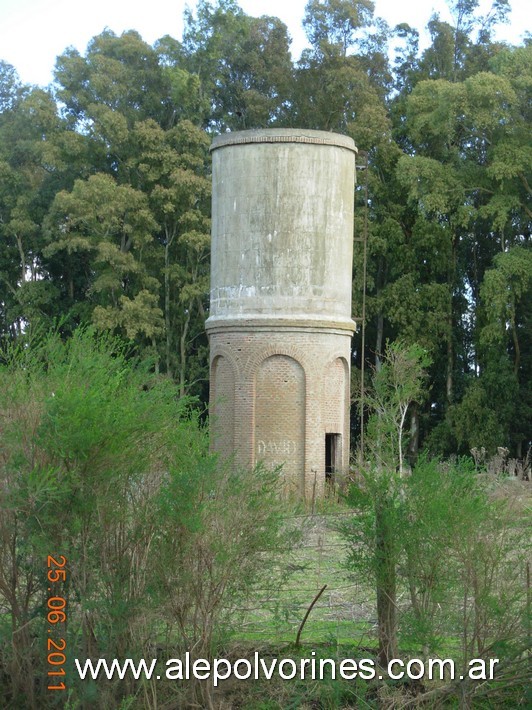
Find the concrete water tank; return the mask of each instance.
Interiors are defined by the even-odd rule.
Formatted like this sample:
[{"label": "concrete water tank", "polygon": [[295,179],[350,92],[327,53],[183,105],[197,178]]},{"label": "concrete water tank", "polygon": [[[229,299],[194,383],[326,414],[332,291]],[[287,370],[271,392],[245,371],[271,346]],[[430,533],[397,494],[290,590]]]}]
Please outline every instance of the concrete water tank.
[{"label": "concrete water tank", "polygon": [[230,133],[217,137],[212,144],[213,176],[210,314],[206,324],[211,352],[210,406],[213,446],[223,457],[234,455],[236,464],[252,465],[261,460],[268,466],[282,464],[287,490],[306,497],[322,494],[325,482],[347,468],[349,451],[350,340],[355,327],[351,314],[353,215],[356,148],[351,138],[329,132],[294,129],[269,129]]}]

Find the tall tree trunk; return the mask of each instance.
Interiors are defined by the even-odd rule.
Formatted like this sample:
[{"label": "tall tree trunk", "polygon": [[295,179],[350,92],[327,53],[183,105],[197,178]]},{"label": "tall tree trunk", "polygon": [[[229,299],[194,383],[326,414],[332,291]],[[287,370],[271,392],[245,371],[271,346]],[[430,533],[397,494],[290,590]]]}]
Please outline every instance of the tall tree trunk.
[{"label": "tall tree trunk", "polygon": [[188,307],[186,310],[186,315],[180,339],[180,356],[179,379],[179,388],[180,396],[185,397],[186,369],[186,344],[193,302],[192,300],[188,302]]},{"label": "tall tree trunk", "polygon": [[453,380],[454,366],[453,328],[453,295],[455,280],[456,279],[457,239],[455,235],[452,236],[452,254],[448,276],[449,298],[447,322],[447,350],[446,383],[446,395],[447,405],[451,404],[453,400],[453,388],[454,384]]},{"label": "tall tree trunk", "polygon": [[26,281],[26,263],[24,251],[21,239],[19,235],[16,235],[16,240],[20,258],[21,268],[21,284],[24,284]]},{"label": "tall tree trunk", "polygon": [[453,391],[453,380],[454,358],[453,346],[452,327],[452,317],[449,315],[448,321],[447,344],[447,356],[446,389],[446,397],[448,406],[452,403]]},{"label": "tall tree trunk", "polygon": [[[384,316],[381,309],[377,315],[377,328],[375,348],[375,367],[377,372],[380,370],[382,361],[382,356],[384,333]],[[386,264],[383,258],[379,258],[378,267],[376,277],[377,296],[378,296],[386,280]]]},{"label": "tall tree trunk", "polygon": [[166,372],[169,377],[172,377],[171,364],[171,328],[170,305],[170,285],[169,262],[169,251],[171,243],[167,239],[165,249],[164,289],[165,299],[165,316],[166,354]]},{"label": "tall tree trunk", "polygon": [[382,351],[384,328],[384,318],[382,313],[380,312],[377,317],[377,330],[375,352],[375,367],[377,372],[380,370],[382,361]]},{"label": "tall tree trunk", "polygon": [[158,375],[160,374],[160,361],[159,354],[157,349],[157,345],[155,337],[152,337],[152,347],[154,351],[155,359],[155,374]]},{"label": "tall tree trunk", "polygon": [[378,631],[379,642],[378,657],[381,666],[386,667],[391,659],[397,657],[396,591],[396,570],[394,550],[393,532],[388,519],[390,503],[384,498],[376,504],[376,554],[377,570],[376,579]]},{"label": "tall tree trunk", "polygon": [[515,319],[515,315],[511,320],[511,325],[512,337],[514,348],[514,373],[517,377],[519,371],[521,355],[520,345],[519,343],[516,326]]},{"label": "tall tree trunk", "polygon": [[411,415],[410,434],[408,449],[408,458],[410,466],[414,466],[417,459],[419,446],[419,411],[416,404],[412,404],[410,408]]}]

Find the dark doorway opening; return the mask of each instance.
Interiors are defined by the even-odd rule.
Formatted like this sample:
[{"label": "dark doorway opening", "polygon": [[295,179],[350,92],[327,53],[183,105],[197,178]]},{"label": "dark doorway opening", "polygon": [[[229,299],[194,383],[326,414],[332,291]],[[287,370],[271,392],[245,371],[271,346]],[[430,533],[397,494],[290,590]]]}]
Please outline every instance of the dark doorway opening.
[{"label": "dark doorway opening", "polygon": [[325,436],[325,471],[326,483],[334,484],[334,475],[339,471],[341,463],[341,435],[337,433],[327,433]]}]

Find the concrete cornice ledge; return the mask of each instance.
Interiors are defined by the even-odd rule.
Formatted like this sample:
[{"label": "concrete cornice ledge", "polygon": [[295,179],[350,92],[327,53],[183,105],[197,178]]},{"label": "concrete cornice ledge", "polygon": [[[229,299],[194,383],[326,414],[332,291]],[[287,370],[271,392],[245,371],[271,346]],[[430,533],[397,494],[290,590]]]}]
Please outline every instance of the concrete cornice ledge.
[{"label": "concrete cornice ledge", "polygon": [[353,139],[347,136],[331,132],[305,129],[278,128],[280,129],[257,129],[225,133],[214,138],[210,151],[236,144],[281,143],[302,143],[320,145],[333,146],[347,149],[356,153],[358,152]]},{"label": "concrete cornice ledge", "polygon": [[206,331],[210,334],[217,332],[257,330],[262,331],[278,331],[317,332],[335,332],[350,335],[357,330],[356,322],[350,319],[341,320],[331,319],[310,319],[306,316],[301,318],[294,317],[290,318],[254,317],[246,317],[239,318],[222,318],[212,317],[208,318],[205,324]]}]

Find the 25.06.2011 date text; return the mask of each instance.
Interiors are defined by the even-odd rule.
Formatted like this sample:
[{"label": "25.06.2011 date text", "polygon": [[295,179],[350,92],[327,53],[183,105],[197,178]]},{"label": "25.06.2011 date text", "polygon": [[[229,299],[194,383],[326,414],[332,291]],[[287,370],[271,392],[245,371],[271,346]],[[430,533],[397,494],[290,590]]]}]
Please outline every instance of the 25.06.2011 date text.
[{"label": "25.06.2011 date text", "polygon": [[[60,596],[57,588],[66,582],[67,575],[66,566],[67,560],[63,555],[59,555],[59,561],[48,554],[47,561],[47,578],[50,585],[57,585],[57,587],[48,586],[49,595],[47,602],[47,620],[50,625],[48,632],[50,634],[57,629],[56,625],[65,623],[67,618],[66,609],[66,600],[64,596]],[[66,641],[63,637],[53,640],[50,636],[47,640],[47,662],[50,667],[48,674],[50,683],[57,677],[65,677],[65,672],[64,666],[66,662]],[[51,691],[66,690],[65,681],[58,681],[55,685],[50,684],[46,687]]]}]

